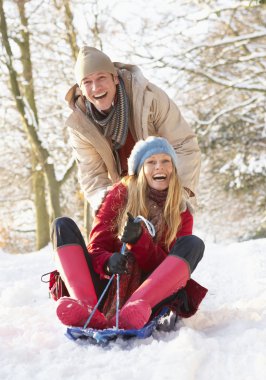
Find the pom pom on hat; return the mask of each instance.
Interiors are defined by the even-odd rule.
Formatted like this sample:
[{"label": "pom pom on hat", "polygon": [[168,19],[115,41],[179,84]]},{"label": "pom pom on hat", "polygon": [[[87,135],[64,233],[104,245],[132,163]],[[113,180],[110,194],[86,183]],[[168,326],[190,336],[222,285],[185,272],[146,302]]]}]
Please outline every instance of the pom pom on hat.
[{"label": "pom pom on hat", "polygon": [[145,160],[151,156],[155,154],[159,154],[163,153],[169,155],[172,159],[174,165],[177,169],[177,159],[176,154],[173,147],[169,143],[165,138],[159,137],[150,136],[145,140],[139,140],[135,145],[128,159],[128,174],[133,175],[138,174]]},{"label": "pom pom on hat", "polygon": [[101,51],[93,47],[84,46],[80,49],[75,66],[75,76],[77,84],[80,86],[83,79],[87,76],[95,72],[107,72],[117,76],[117,72],[113,63],[107,55]]}]

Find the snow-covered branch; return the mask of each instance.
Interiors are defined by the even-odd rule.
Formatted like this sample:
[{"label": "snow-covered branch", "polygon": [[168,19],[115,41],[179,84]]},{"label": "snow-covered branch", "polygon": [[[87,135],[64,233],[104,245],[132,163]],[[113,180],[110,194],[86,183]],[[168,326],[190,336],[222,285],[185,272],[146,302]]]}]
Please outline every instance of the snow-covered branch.
[{"label": "snow-covered branch", "polygon": [[[200,69],[191,69],[183,66],[183,70],[194,74],[200,76],[204,77],[216,84],[223,86],[241,90],[245,90],[253,92],[261,92],[266,93],[266,87],[264,86],[250,85],[244,84],[240,84],[237,82],[244,82],[244,79],[240,78],[235,79],[235,81],[231,80],[233,81],[226,80],[210,73],[204,71]],[[264,71],[260,72],[264,74]],[[258,76],[259,78],[259,74],[258,72]]]},{"label": "snow-covered branch", "polygon": [[[222,110],[216,114],[209,120],[195,120],[196,123],[202,125],[209,125],[213,124],[216,120],[222,116],[231,112],[237,109],[245,107],[257,101],[261,100],[261,99],[257,97],[253,97],[253,98],[247,100],[247,101],[239,103],[227,108]],[[208,130],[206,130],[205,129],[204,134],[206,134]]]},{"label": "snow-covered branch", "polygon": [[241,42],[245,42],[256,39],[264,37],[266,37],[266,30],[263,31],[254,33],[246,34],[241,35],[236,37],[231,37],[216,41],[216,42],[207,43],[195,45],[190,48],[179,54],[175,55],[175,57],[179,57],[183,55],[187,55],[195,50],[204,49],[208,49],[215,48],[227,45],[232,45]]}]

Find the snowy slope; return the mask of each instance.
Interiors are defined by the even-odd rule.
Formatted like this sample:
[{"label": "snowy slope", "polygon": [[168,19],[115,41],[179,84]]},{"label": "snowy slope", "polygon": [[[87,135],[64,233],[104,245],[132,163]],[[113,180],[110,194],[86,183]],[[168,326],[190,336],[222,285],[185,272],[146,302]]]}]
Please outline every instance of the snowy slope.
[{"label": "snowy slope", "polygon": [[1,307],[0,324],[0,380],[27,380],[31,378],[37,380],[75,380],[126,380],[144,379],[153,380],[261,380],[265,378],[266,368],[266,246],[266,239],[237,243],[225,246],[207,243],[205,256],[193,276],[198,282],[210,289],[198,312],[194,317],[183,321],[176,326],[176,330],[170,333],[155,333],[153,337],[144,340],[118,341],[105,348],[72,342],[64,336],[65,328],[58,321],[55,314],[55,303],[48,298],[47,286],[40,282],[40,275],[53,269],[52,250],[50,246],[40,252],[21,255],[10,255],[0,251],[0,303]]}]

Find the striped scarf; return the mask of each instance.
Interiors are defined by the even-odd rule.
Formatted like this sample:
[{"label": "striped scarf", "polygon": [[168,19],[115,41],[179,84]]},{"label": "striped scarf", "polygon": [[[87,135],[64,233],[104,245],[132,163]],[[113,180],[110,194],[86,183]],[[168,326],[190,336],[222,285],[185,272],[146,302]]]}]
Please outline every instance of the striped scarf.
[{"label": "striped scarf", "polygon": [[113,147],[116,150],[120,149],[125,143],[127,137],[128,131],[129,109],[129,104],[127,95],[125,90],[125,86],[123,80],[119,75],[119,83],[117,86],[117,100],[111,111],[106,115],[104,115],[95,108],[92,103],[86,100],[86,107],[87,115],[100,130],[103,135],[112,139]]}]

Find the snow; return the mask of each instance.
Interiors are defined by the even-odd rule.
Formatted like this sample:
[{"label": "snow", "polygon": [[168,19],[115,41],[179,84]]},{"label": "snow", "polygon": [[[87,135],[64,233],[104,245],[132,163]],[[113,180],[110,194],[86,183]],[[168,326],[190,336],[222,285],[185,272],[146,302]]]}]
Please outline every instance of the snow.
[{"label": "snow", "polygon": [[56,379],[101,380],[147,379],[152,380],[261,380],[265,378],[266,368],[266,258],[265,254],[266,239],[219,245],[209,242],[207,238],[205,255],[192,277],[210,290],[196,315],[177,324],[175,330],[169,333],[155,332],[153,336],[145,340],[118,341],[106,347],[93,346],[86,343],[71,342],[64,334],[67,328],[59,323],[55,314],[56,303],[48,298],[48,286],[40,281],[41,275],[54,269],[51,246],[35,253],[12,255],[0,251],[1,258],[0,275],[0,302],[1,308],[0,323],[0,379],[25,380],[31,378],[38,380]]}]

